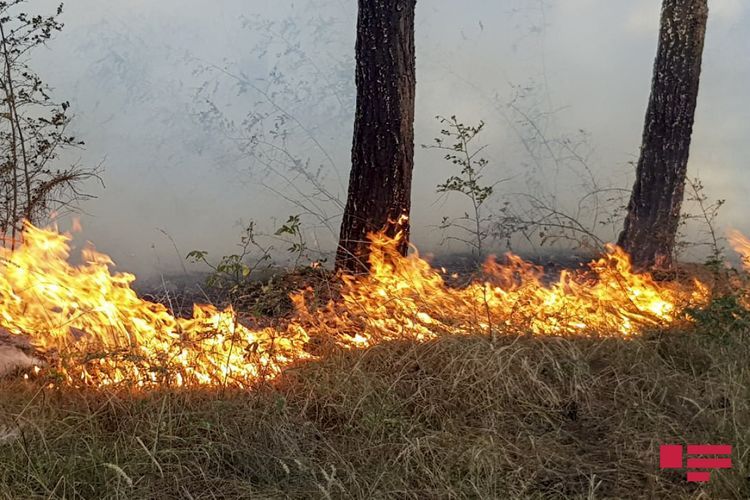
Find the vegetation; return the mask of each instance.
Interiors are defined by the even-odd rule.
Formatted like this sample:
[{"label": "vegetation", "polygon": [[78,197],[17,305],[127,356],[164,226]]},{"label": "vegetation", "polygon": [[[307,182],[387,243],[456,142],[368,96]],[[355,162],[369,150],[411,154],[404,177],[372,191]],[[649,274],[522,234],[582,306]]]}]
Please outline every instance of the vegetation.
[{"label": "vegetation", "polygon": [[[207,287],[224,289],[232,293],[245,282],[252,272],[271,265],[267,262],[271,259],[270,251],[271,247],[265,247],[257,241],[254,221],[251,221],[244,230],[240,240],[240,249],[238,253],[222,256],[219,262],[215,265],[208,260],[208,252],[200,250],[194,250],[188,253],[187,260],[196,263],[202,263],[208,266],[212,272],[206,281]],[[253,250],[259,251],[259,256],[254,259],[254,263],[250,265],[246,262],[250,257]]]},{"label": "vegetation", "polygon": [[471,211],[455,218],[444,216],[440,227],[445,230],[459,230],[458,236],[448,236],[447,239],[454,239],[468,245],[477,263],[481,262],[485,255],[484,241],[491,235],[491,225],[493,218],[483,210],[484,203],[493,195],[495,184],[487,185],[482,183],[483,172],[489,161],[480,155],[485,146],[476,146],[472,143],[484,128],[484,121],[475,126],[462,124],[454,115],[449,118],[438,116],[436,118],[444,128],[440,131],[441,137],[434,138],[435,144],[422,146],[445,151],[444,159],[460,169],[458,174],[453,175],[437,186],[437,193],[453,193],[461,195],[471,202]]},{"label": "vegetation", "polygon": [[[643,496],[653,498],[745,497],[749,496],[747,451],[750,446],[750,344],[747,329],[730,328],[720,337],[711,323],[697,331],[662,331],[631,339],[484,336],[448,337],[426,344],[399,342],[380,345],[367,350],[332,353],[321,360],[299,364],[277,380],[250,392],[165,390],[152,393],[98,390],[46,389],[42,383],[3,381],[0,398],[0,497],[5,498],[488,498],[602,498]],[[686,483],[683,471],[659,471],[657,464],[660,443],[732,443],[736,450],[733,470],[713,471],[711,482],[703,486]]]},{"label": "vegetation", "polygon": [[0,235],[8,235],[13,242],[21,230],[23,221],[44,222],[52,210],[69,207],[72,202],[90,197],[79,189],[82,182],[97,177],[97,169],[87,169],[74,164],[66,168],[54,166],[61,150],[83,146],[83,142],[75,138],[67,130],[71,119],[68,101],[55,102],[50,95],[50,89],[27,63],[30,53],[46,43],[64,27],[58,20],[63,8],[61,3],[55,13],[48,16],[34,15],[21,11],[27,0],[0,1],[0,111]]}]

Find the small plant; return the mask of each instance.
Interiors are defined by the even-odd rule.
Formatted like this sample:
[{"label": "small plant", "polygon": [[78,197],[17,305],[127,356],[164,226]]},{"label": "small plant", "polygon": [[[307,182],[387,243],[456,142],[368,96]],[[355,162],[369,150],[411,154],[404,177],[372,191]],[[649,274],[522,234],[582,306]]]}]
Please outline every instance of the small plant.
[{"label": "small plant", "polygon": [[689,309],[687,312],[695,321],[700,330],[705,331],[714,335],[726,334],[742,331],[747,331],[750,327],[750,312],[742,303],[742,298],[736,294],[726,294],[713,298],[705,308],[697,309]]},{"label": "small plant", "polygon": [[[716,225],[720,210],[726,204],[724,199],[711,200],[705,192],[705,187],[699,178],[687,178],[686,185],[687,194],[686,203],[693,206],[693,210],[683,210],[680,221],[680,229],[678,233],[678,241],[675,247],[675,253],[678,254],[692,248],[696,249],[705,248],[708,252],[705,264],[715,272],[719,272],[724,266],[724,238],[718,235]],[[697,241],[689,241],[685,239],[684,229],[691,223],[698,224]]]},{"label": "small plant", "polygon": [[[223,256],[217,264],[212,264],[206,251],[198,250],[191,251],[186,257],[189,262],[205,264],[212,271],[206,280],[206,285],[220,296],[222,300],[226,299],[239,310],[253,313],[259,316],[280,316],[292,310],[293,305],[289,298],[290,293],[306,287],[306,283],[325,279],[326,271],[320,267],[326,260],[311,261],[310,266],[301,266],[300,262],[308,257],[309,249],[305,240],[300,215],[292,215],[272,234],[261,234],[257,232],[255,222],[251,221],[244,230],[239,243],[240,250],[236,253]],[[259,271],[273,270],[274,265],[272,258],[273,245],[261,242],[270,239],[278,239],[290,245],[287,249],[294,257],[293,268],[287,271],[277,267],[270,277],[260,275]]]},{"label": "small plant", "polygon": [[[213,272],[208,278],[206,283],[209,287],[227,291],[232,296],[237,293],[253,271],[270,267],[272,247],[260,244],[256,238],[255,221],[251,221],[244,230],[240,240],[240,252],[223,256],[215,266],[208,261],[208,251],[194,250],[187,254],[187,260],[196,263],[202,263],[208,266]],[[245,264],[255,250],[261,254],[256,258],[252,264]]]},{"label": "small plant", "polygon": [[300,262],[305,255],[307,250],[307,245],[301,228],[300,215],[291,215],[287,220],[273,235],[278,236],[289,235],[292,239],[287,250],[292,254],[295,255],[294,268],[298,267]]},{"label": "small plant", "polygon": [[459,173],[451,176],[444,182],[437,186],[437,193],[457,193],[467,198],[471,204],[471,210],[456,218],[443,217],[440,227],[444,230],[455,229],[459,230],[459,236],[449,236],[445,239],[453,239],[468,245],[471,249],[472,254],[478,262],[484,257],[485,241],[490,234],[490,217],[484,214],[483,205],[493,195],[494,185],[482,184],[483,171],[489,162],[483,157],[479,156],[486,146],[475,146],[473,142],[486,125],[481,121],[475,126],[462,124],[454,115],[449,118],[439,116],[435,117],[444,127],[440,132],[441,136],[434,139],[435,145],[423,145],[423,148],[445,150],[444,159],[461,169]]}]

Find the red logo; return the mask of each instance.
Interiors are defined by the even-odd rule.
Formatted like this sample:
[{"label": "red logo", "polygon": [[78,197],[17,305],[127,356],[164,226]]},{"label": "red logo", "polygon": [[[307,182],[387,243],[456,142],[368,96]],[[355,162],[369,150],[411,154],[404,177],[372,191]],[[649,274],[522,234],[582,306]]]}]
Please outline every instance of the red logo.
[{"label": "red logo", "polygon": [[710,471],[704,469],[727,469],[732,467],[731,452],[732,454],[732,445],[700,445],[688,444],[687,449],[687,465],[684,467],[684,447],[680,445],[660,445],[660,458],[659,463],[661,469],[680,469],[687,468],[687,482],[708,482],[710,478]]}]

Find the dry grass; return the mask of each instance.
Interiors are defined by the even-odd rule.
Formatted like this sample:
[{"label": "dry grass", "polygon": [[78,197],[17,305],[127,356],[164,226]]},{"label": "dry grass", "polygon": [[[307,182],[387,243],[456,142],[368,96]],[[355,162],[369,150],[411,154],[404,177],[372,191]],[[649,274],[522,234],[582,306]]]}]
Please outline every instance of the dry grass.
[{"label": "dry grass", "polygon": [[[750,343],[744,332],[656,332],[634,340],[533,337],[448,337],[429,343],[395,342],[358,352],[342,352],[291,368],[276,382],[252,391],[166,391],[141,394],[87,390],[53,389],[6,380],[0,389],[0,498],[635,498],[750,498]],[[735,447],[733,470],[714,472],[710,484],[702,486],[687,484],[683,473],[657,470],[659,443],[732,443]]]}]

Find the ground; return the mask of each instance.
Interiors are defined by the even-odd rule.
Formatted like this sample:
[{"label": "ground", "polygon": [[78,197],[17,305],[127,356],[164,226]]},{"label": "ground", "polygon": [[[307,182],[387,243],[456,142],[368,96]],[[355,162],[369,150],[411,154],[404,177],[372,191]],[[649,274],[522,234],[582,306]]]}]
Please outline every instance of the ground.
[{"label": "ground", "polygon": [[[392,342],[359,351],[343,351],[290,367],[280,377],[251,390],[164,390],[148,392],[46,388],[44,383],[7,378],[0,385],[0,498],[626,498],[750,498],[750,345],[744,324],[715,323],[708,317],[687,330],[655,331],[633,338],[478,336],[446,337],[428,343]],[[673,443],[733,444],[733,469],[712,472],[710,484],[687,484],[684,471],[663,471],[658,469],[658,446]]]}]

